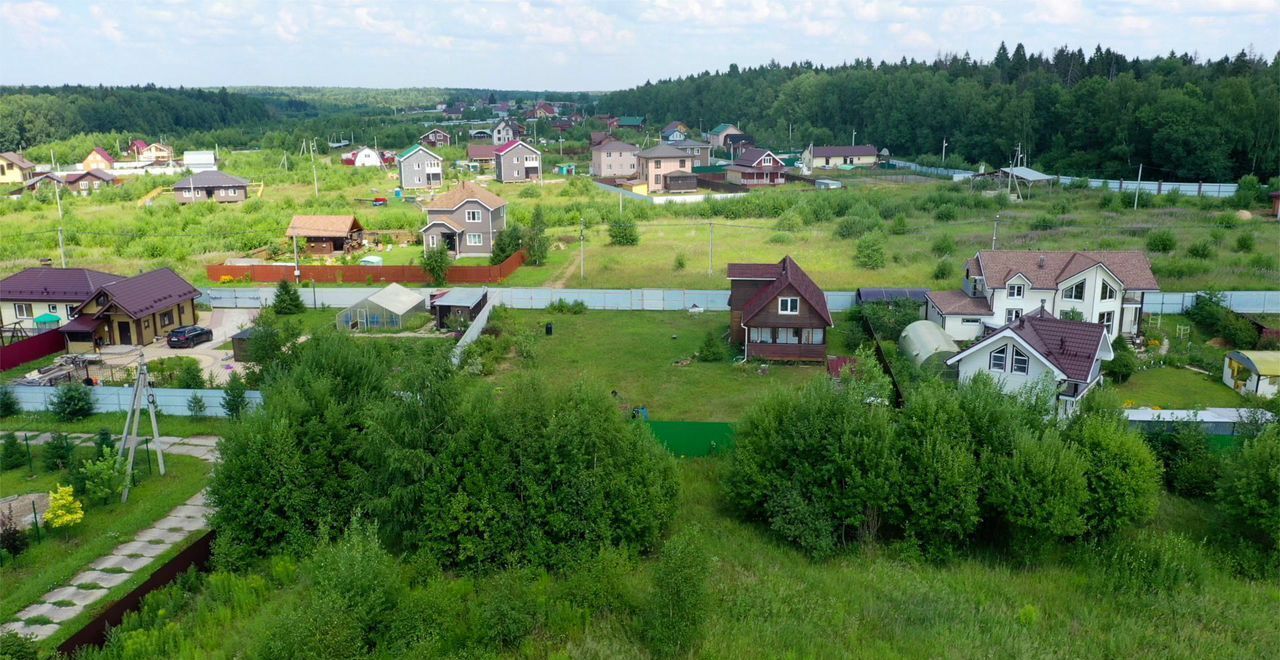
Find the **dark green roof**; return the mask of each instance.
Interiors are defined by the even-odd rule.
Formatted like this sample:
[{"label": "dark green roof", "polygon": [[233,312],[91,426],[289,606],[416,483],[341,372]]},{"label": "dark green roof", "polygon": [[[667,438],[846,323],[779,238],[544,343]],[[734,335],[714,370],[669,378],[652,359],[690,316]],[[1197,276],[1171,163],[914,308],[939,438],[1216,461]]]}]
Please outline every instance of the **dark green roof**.
[{"label": "dark green roof", "polygon": [[644,123],[644,116],[620,116],[618,119],[618,126],[642,126]]}]

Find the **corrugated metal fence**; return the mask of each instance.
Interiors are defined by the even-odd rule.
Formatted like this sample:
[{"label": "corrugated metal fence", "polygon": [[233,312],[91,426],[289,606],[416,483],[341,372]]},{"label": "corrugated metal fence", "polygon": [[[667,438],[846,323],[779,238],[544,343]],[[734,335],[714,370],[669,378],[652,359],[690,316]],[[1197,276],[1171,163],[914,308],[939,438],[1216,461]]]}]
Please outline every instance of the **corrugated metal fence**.
[{"label": "corrugated metal fence", "polygon": [[[1088,178],[1089,187],[1095,189],[1106,188],[1113,191],[1133,192],[1141,190],[1154,194],[1164,194],[1176,189],[1182,195],[1222,198],[1234,195],[1238,185],[1233,182],[1182,182],[1144,181],[1140,183],[1132,180],[1112,180]],[[893,159],[888,161],[897,167],[910,170],[924,175],[959,180],[964,180],[978,173],[971,171],[947,168],[923,166],[912,162]],[[1068,185],[1077,180],[1077,177],[1059,176],[1060,185]]]},{"label": "corrugated metal fence", "polygon": [[[187,404],[193,393],[198,394],[205,403],[206,410],[205,415],[211,417],[225,417],[225,412],[222,407],[223,389],[180,389],[154,388],[154,392],[158,411],[166,415],[189,416]],[[128,411],[131,407],[134,391],[132,387],[102,386],[90,388],[94,401],[94,410],[99,413]],[[31,386],[13,386],[11,387],[24,411],[44,411],[49,409],[49,404],[58,389],[53,387]],[[245,393],[251,407],[261,405],[262,397],[261,392],[251,390]]]},{"label": "corrugated metal fence", "polygon": [[451,351],[451,360],[454,366],[458,366],[461,362],[465,349],[479,337],[486,326],[492,310],[495,305],[494,299],[489,297],[485,305]]}]

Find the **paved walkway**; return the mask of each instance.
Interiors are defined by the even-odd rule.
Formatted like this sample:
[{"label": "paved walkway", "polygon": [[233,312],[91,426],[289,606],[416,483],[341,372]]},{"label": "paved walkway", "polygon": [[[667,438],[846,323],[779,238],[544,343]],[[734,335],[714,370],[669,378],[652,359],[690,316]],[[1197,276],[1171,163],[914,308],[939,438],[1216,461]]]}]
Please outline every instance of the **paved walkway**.
[{"label": "paved walkway", "polygon": [[[93,562],[66,585],[46,593],[38,602],[18,612],[11,621],[0,625],[0,631],[11,631],[40,640],[57,633],[64,622],[77,616],[89,606],[107,595],[111,589],[148,567],[157,557],[200,530],[206,529],[209,510],[204,489],[151,526],[141,531],[130,541],[119,545],[107,555]],[[157,443],[165,453],[191,456],[216,463],[218,437],[196,436],[191,438],[161,437]],[[32,444],[41,444],[48,441],[52,434],[42,433],[31,438]],[[92,437],[73,433],[73,438],[82,443],[91,441]]]}]

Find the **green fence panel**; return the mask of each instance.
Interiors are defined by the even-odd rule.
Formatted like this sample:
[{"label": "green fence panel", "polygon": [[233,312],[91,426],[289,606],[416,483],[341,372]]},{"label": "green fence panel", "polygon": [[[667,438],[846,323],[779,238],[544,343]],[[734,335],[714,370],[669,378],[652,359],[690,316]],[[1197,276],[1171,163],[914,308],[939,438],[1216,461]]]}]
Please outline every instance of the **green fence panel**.
[{"label": "green fence panel", "polygon": [[723,452],[732,448],[734,443],[734,429],[730,423],[708,422],[652,421],[648,423],[655,437],[673,454],[680,457],[701,457]]}]

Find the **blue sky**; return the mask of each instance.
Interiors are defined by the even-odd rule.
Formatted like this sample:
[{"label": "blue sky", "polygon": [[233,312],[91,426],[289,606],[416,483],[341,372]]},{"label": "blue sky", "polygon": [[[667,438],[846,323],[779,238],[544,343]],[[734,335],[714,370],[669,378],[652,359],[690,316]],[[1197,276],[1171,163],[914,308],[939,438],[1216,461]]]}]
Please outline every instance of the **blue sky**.
[{"label": "blue sky", "polygon": [[512,89],[607,90],[704,70],[805,59],[830,65],[853,59],[931,58],[939,52],[966,52],[989,60],[1001,40],[1045,52],[1062,43],[1090,51],[1097,42],[1130,55],[1148,56],[1178,50],[1213,58],[1251,48],[1272,55],[1280,38],[1280,0],[981,0],[825,0],[531,0],[516,2],[493,0],[186,0],[121,2],[108,0],[0,0],[0,41],[7,55],[0,59],[0,84],[45,84],[278,85],[491,87]]}]

